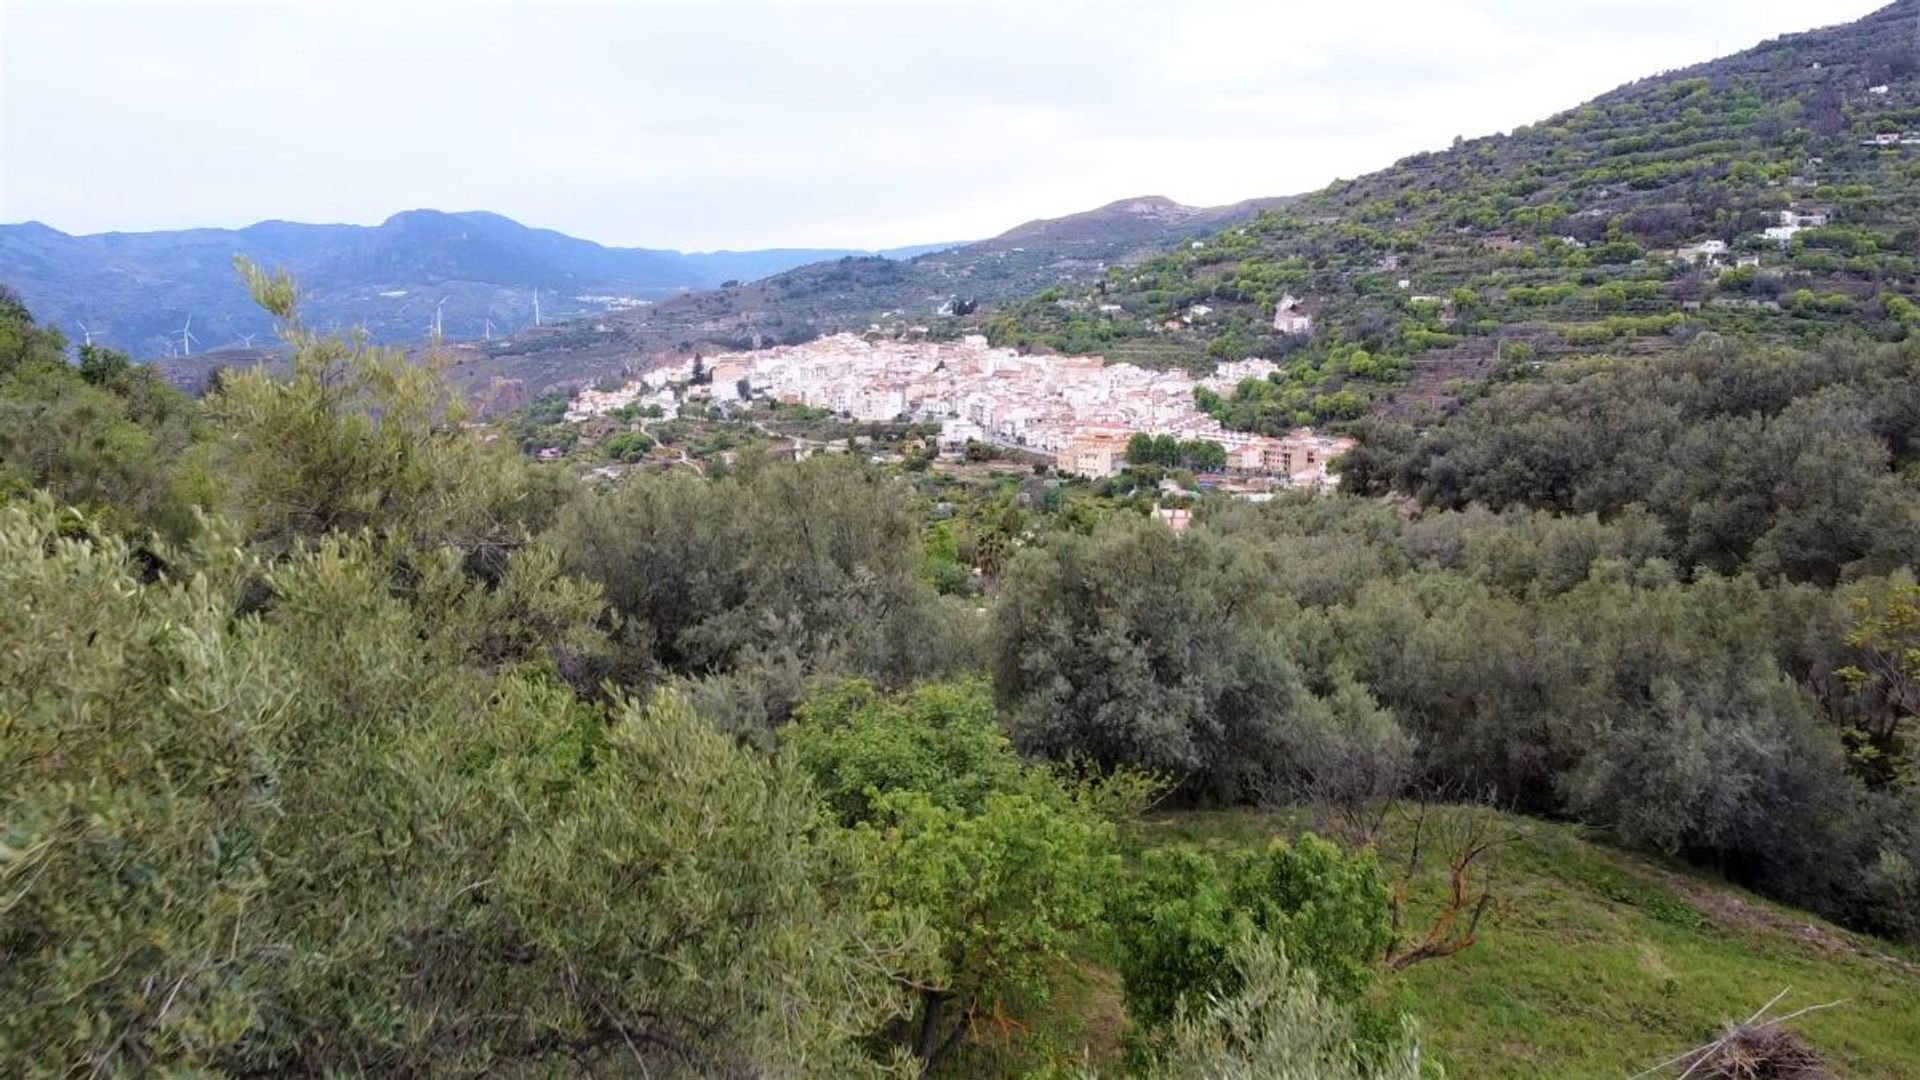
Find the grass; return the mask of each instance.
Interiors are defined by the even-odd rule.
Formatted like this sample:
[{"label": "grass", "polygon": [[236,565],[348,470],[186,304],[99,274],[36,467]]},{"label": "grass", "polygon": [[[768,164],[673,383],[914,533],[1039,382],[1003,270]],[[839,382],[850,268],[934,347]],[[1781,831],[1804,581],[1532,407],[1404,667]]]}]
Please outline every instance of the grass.
[{"label": "grass", "polygon": [[[1425,1048],[1455,1078],[1626,1078],[1712,1038],[1723,1023],[1745,1019],[1781,990],[1791,990],[1773,1013],[1844,999],[1844,1004],[1800,1017],[1791,1023],[1839,1075],[1855,1080],[1920,1076],[1920,956],[1887,943],[1855,934],[1685,868],[1616,849],[1585,829],[1499,815],[1490,824],[1512,841],[1501,846],[1492,877],[1496,903],[1472,947],[1383,978],[1380,992],[1388,1004],[1417,1018]],[[1124,1026],[1119,988],[1098,955],[1088,954],[1068,981],[1070,988],[1027,1022],[1028,1043],[1047,1057],[1112,1061]],[[1306,819],[1296,812],[1223,811],[1158,814],[1137,828],[1136,837],[1145,847],[1187,842],[1218,851],[1259,844],[1299,831]],[[1437,908],[1446,868],[1429,857],[1412,890],[1408,924],[1419,929]],[[1397,815],[1375,841],[1387,866],[1405,865],[1411,815]],[[1466,811],[1449,810],[1438,819],[1443,827],[1458,826]]]}]

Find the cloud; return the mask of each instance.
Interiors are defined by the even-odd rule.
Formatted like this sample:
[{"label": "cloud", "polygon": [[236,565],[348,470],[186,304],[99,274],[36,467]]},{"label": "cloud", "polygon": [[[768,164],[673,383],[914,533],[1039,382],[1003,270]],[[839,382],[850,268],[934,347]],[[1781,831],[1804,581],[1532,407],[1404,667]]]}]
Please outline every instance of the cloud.
[{"label": "cloud", "polygon": [[355,3],[0,0],[0,220],[40,219],[72,231],[242,224],[265,217],[374,222],[404,207],[483,208],[610,243],[697,248],[785,245],[877,246],[988,235],[1020,221],[1148,192],[1204,204],[1307,190],[1448,142],[1537,120],[1624,81],[1748,46],[1765,37],[1865,15],[1874,1],[1696,0],[1185,0],[1181,3],[958,0],[711,0],[705,3]]}]

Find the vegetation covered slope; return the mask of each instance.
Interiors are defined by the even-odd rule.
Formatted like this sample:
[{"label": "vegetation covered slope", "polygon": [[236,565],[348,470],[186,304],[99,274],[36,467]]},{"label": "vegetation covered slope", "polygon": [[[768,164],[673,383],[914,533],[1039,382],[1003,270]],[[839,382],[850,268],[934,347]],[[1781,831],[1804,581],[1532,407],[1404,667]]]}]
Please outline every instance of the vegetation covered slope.
[{"label": "vegetation covered slope", "polygon": [[[294,347],[289,374],[234,373],[191,402],[107,350],[81,349],[0,301],[0,586],[0,732],[0,1070],[10,1074],[814,1076],[1300,1076],[1410,1080],[1435,1058],[1467,1075],[1624,1075],[1691,1047],[1787,986],[1798,1004],[1851,999],[1793,1025],[1835,1070],[1897,1077],[1917,1056],[1911,954],[1920,931],[1920,589],[1914,580],[1920,343],[1871,318],[1808,347],[1754,319],[1664,353],[1511,367],[1448,416],[1367,430],[1344,493],[1251,503],[1189,490],[1177,464],[1142,464],[1096,485],[1032,470],[949,482],[921,450],[887,461],[753,456],[590,486],[470,424],[436,368],[298,323],[292,280],[246,267],[246,282]],[[1459,802],[1414,859],[1396,805]],[[1181,535],[1145,513],[1173,490],[1196,511]]]},{"label": "vegetation covered slope", "polygon": [[[1096,489],[1022,471],[956,491],[923,469],[831,457],[627,476],[612,490],[588,487],[472,427],[434,368],[296,322],[292,281],[247,267],[248,284],[295,345],[290,374],[233,373],[195,403],[97,348],[70,363],[59,335],[0,304],[0,585],[0,658],[0,938],[0,1071],[21,1075],[538,1073],[544,1075],[1025,1076],[1032,1065],[1101,1076],[1285,1075],[1412,1080],[1433,1057],[1399,1021],[1434,1010],[1448,1032],[1517,1030],[1534,995],[1573,1001],[1567,966],[1587,965],[1624,996],[1653,990],[1614,971],[1647,933],[1621,906],[1685,922],[1684,908],[1633,883],[1608,888],[1596,952],[1563,933],[1492,946],[1511,902],[1548,902],[1522,877],[1505,889],[1487,845],[1436,837],[1414,869],[1355,829],[1404,794],[1475,799],[1606,828],[1616,838],[1899,941],[1920,938],[1920,805],[1913,737],[1920,586],[1860,557],[1798,584],[1751,552],[1713,575],[1686,564],[1650,514],[1398,507],[1346,496],[1251,505],[1205,498],[1185,537],[1141,516],[1144,472]],[[1698,1005],[1606,1000],[1596,1011],[1642,1009],[1646,1048],[1678,1053],[1715,1020],[1747,1012],[1724,972],[1783,978],[1772,938],[1709,951],[1678,942],[1657,958]],[[1432,1043],[1497,1075],[1587,1068],[1593,1028],[1579,1019],[1532,1036]],[[1817,1052],[1869,1071],[1910,1050],[1894,976],[1861,1007],[1875,1032],[1822,1036]],[[1341,844],[1255,819],[1228,844],[1201,809],[1322,807]],[[1424,993],[1484,956],[1505,993],[1435,1003]],[[1064,1010],[1111,1056],[1084,1062],[1071,1042],[1037,1039]],[[1805,985],[1837,993],[1863,982],[1845,956],[1808,965]],[[1457,891],[1421,868],[1463,866]]]},{"label": "vegetation covered slope", "polygon": [[[1445,962],[1410,968],[1391,990],[1422,1022],[1423,1041],[1451,1076],[1482,1078],[1616,1078],[1633,1075],[1713,1036],[1721,1024],[1750,1016],[1780,991],[1790,991],[1775,1015],[1808,1005],[1845,1002],[1795,1022],[1841,1076],[1889,1080],[1909,1076],[1920,1047],[1920,957],[1683,869],[1624,853],[1585,829],[1503,817],[1494,828],[1514,840],[1503,848],[1495,874],[1499,905],[1476,944]],[[1186,842],[1217,850],[1243,849],[1299,827],[1297,816],[1242,812],[1168,815],[1149,819],[1140,832],[1146,845]],[[1377,838],[1387,862],[1406,857],[1415,809],[1406,807]],[[1430,902],[1446,888],[1444,860],[1419,876]]]},{"label": "vegetation covered slope", "polygon": [[[1373,408],[1401,412],[1443,400],[1448,382],[1580,352],[1657,353],[1701,331],[1737,331],[1802,342],[1839,330],[1892,341],[1913,332],[1920,237],[1920,144],[1865,146],[1862,141],[1920,130],[1920,3],[1904,0],[1853,24],[1774,40],[1739,55],[1634,83],[1535,125],[1407,158],[1388,170],[1331,185],[1194,245],[1109,274],[1094,290],[1049,290],[986,322],[997,339],[1150,363],[1198,366],[1254,355],[1283,360],[1287,371],[1214,410],[1235,426],[1269,430],[1298,422],[1352,419]],[[1315,321],[1312,334],[1280,334],[1272,328],[1277,303],[1290,294]],[[1786,239],[1767,238],[1789,210],[1817,221]],[[1696,249],[1710,240],[1725,245],[1725,255]]]}]

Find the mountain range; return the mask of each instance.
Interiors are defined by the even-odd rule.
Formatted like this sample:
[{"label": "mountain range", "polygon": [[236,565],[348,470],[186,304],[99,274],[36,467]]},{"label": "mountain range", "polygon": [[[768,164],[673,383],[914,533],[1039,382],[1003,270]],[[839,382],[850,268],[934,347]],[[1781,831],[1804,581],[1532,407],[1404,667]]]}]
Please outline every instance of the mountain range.
[{"label": "mountain range", "polygon": [[[532,228],[495,213],[412,210],[393,215],[377,226],[266,221],[242,228],[71,235],[38,222],[0,225],[0,282],[14,288],[39,316],[79,339],[90,335],[143,359],[177,352],[188,329],[196,352],[271,338],[271,321],[250,302],[231,265],[235,254],[290,271],[303,290],[303,315],[316,326],[362,326],[379,342],[420,342],[437,319],[445,336],[481,338],[533,324],[536,293],[545,318],[561,319],[729,282],[759,278],[797,265],[869,252],[846,249],[780,249],[699,253],[605,246],[546,229]],[[908,256],[949,245],[931,245],[878,253],[882,257]]]},{"label": "mountain range", "polygon": [[[1287,198],[1256,199],[1219,207],[1191,207],[1157,195],[1119,200],[1081,213],[1023,223],[994,238],[902,258],[848,256],[794,267],[761,279],[719,289],[692,291],[597,318],[525,330],[506,340],[467,344],[455,350],[455,376],[471,387],[505,379],[532,393],[563,384],[584,382],[647,363],[659,355],[797,342],[840,329],[904,331],[919,327],[946,326],[1051,288],[1084,288],[1117,267],[1129,266],[1287,204]],[[178,381],[192,383],[192,372],[183,372]]]},{"label": "mountain range", "polygon": [[[987,241],[878,255],[835,251],[687,254],[606,248],[484,214],[405,213],[374,229],[265,223],[243,230],[69,238],[37,225],[0,227],[0,278],[70,333],[102,296],[159,312],[114,345],[154,358],[182,385],[196,386],[219,357],[167,358],[190,306],[218,289],[234,305],[194,322],[203,344],[267,330],[233,282],[227,263],[235,251],[291,269],[308,294],[302,310],[314,324],[362,324],[390,342],[422,341],[440,304],[457,380],[505,405],[690,353],[797,341],[835,330],[985,332],[1000,344],[1207,370],[1223,359],[1272,358],[1280,371],[1213,407],[1229,426],[1264,430],[1444,407],[1462,386],[1569,355],[1659,353],[1704,332],[1734,332],[1802,342],[1834,331],[1900,339],[1920,324],[1920,0],[1902,0],[1851,24],[1782,37],[1736,55],[1639,80],[1534,124],[1407,157],[1389,168],[1310,193],[1200,209],[1150,195],[1016,227]],[[1276,309],[1291,296],[1304,333],[1276,327]],[[536,289],[549,325],[531,325]]]}]

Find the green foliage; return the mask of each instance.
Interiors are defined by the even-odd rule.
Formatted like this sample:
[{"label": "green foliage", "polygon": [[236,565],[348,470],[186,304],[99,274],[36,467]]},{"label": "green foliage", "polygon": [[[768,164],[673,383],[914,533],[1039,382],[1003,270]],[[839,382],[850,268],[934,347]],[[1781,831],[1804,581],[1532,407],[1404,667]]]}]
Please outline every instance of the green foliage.
[{"label": "green foliage", "polygon": [[507,548],[523,540],[531,525],[552,512],[558,493],[504,447],[490,446],[461,424],[463,411],[433,368],[410,363],[399,351],[374,347],[339,335],[320,336],[291,323],[285,333],[292,351],[292,374],[284,382],[258,369],[228,377],[206,401],[207,414],[224,436],[208,445],[206,468],[219,478],[216,506],[243,526],[248,537],[275,550],[287,550],[302,538],[367,530],[404,545],[452,546],[471,551]]},{"label": "green foliage", "polygon": [[914,1022],[913,1051],[929,1068],[937,1066],[978,1019],[1009,1004],[1046,998],[1050,972],[1099,921],[1110,884],[1119,868],[1110,824],[1066,798],[1037,790],[992,793],[973,814],[938,805],[923,792],[902,791],[881,797],[876,806],[881,820],[856,828],[855,841],[868,860],[871,888],[877,891],[884,925],[925,923],[936,936],[940,951],[933,963],[907,974],[913,984],[925,987]]},{"label": "green foliage", "polygon": [[1831,584],[1849,570],[1877,572],[1915,561],[1911,522],[1920,511],[1920,496],[1896,470],[1920,448],[1920,400],[1915,391],[1920,356],[1909,346],[1832,345],[1818,354],[1770,351],[1713,340],[1665,362],[1600,361],[1568,370],[1548,382],[1498,386],[1452,420],[1418,438],[1384,427],[1348,460],[1343,482],[1362,492],[1398,487],[1432,506],[1536,506],[1567,512],[1617,513],[1634,504],[1644,505],[1666,526],[1676,563],[1728,573],[1748,566],[1767,574]]},{"label": "green foliage", "polygon": [[1054,969],[1083,934],[1098,924],[1119,866],[1110,814],[1137,812],[1146,788],[1143,781],[1125,775],[1077,789],[1042,768],[1022,765],[995,721],[988,689],[980,683],[923,686],[895,698],[882,697],[866,684],[847,683],[811,695],[783,735],[794,756],[815,779],[862,854],[880,919],[907,929],[924,924],[939,942],[934,963],[901,976],[920,991],[918,1008],[906,1043],[927,1070],[938,1067],[982,1013],[1047,996]]},{"label": "green foliage", "polygon": [[1836,672],[1863,704],[1859,719],[1847,733],[1851,756],[1878,784],[1904,787],[1920,784],[1920,652],[1920,588],[1908,572],[1887,581],[1863,583],[1852,590],[1847,602],[1851,621],[1844,640],[1859,659]]},{"label": "green foliage", "polygon": [[1156,465],[1168,468],[1183,468],[1196,471],[1218,471],[1226,467],[1226,452],[1218,442],[1208,440],[1182,441],[1171,435],[1153,436],[1137,432],[1129,441],[1126,451],[1126,460],[1133,465]]},{"label": "green foliage", "polygon": [[132,370],[131,360],[125,353],[88,344],[80,346],[78,370],[83,381],[93,385],[114,384],[127,378]]},{"label": "green foliage", "polygon": [[989,793],[1016,788],[1022,767],[995,720],[986,686],[978,681],[924,684],[897,696],[884,695],[867,682],[847,681],[814,690],[796,712],[795,723],[784,729],[784,740],[821,790],[829,808],[848,825],[876,820],[875,800],[900,790],[918,792],[940,807],[977,814]]},{"label": "green foliage", "polygon": [[1260,604],[1259,565],[1243,553],[1204,534],[1181,539],[1153,523],[1136,520],[1104,522],[1090,538],[1064,534],[1018,555],[1005,576],[992,634],[995,684],[1017,743],[1026,751],[1057,757],[1081,755],[1102,766],[1131,766],[1183,777],[1190,793],[1234,800],[1253,797],[1282,776],[1289,762],[1287,728],[1306,695]]},{"label": "green foliage", "polygon": [[193,477],[175,474],[176,463],[204,433],[191,402],[148,368],[131,366],[123,353],[83,345],[78,370],[67,363],[60,334],[38,326],[12,295],[0,289],[0,497],[45,490],[62,503],[82,508],[119,530],[179,539],[194,529],[192,508],[205,495]]},{"label": "green foliage", "polygon": [[[1405,357],[1336,342],[1298,353],[1266,380],[1243,380],[1227,398],[1197,386],[1194,396],[1200,408],[1230,428],[1280,436],[1302,425],[1355,419],[1366,412],[1374,384],[1393,384],[1403,380],[1410,364]],[[1450,336],[1409,326],[1401,338],[1437,346],[1447,344]]]},{"label": "green foliage", "polygon": [[655,446],[654,440],[640,432],[623,432],[607,440],[603,447],[605,454],[612,460],[624,462],[632,462],[640,460]]},{"label": "green foliage", "polygon": [[1331,999],[1350,1004],[1360,999],[1383,960],[1390,934],[1387,884],[1371,851],[1347,855],[1336,846],[1308,832],[1291,845],[1277,840],[1264,851],[1236,853],[1223,862],[1191,848],[1162,848],[1148,853],[1115,904],[1116,949],[1130,1016],[1150,1031],[1159,1031],[1178,1017],[1183,1003],[1190,1008],[1207,999],[1239,993],[1232,961],[1234,950],[1250,939],[1265,942],[1311,971]]},{"label": "green foliage", "polygon": [[1274,941],[1257,938],[1234,949],[1227,978],[1235,989],[1188,1001],[1171,1026],[1163,1050],[1146,1075],[1171,1080],[1201,1076],[1216,1080],[1416,1080],[1427,1075],[1410,1027],[1389,1047],[1365,1047],[1361,1029],[1349,1009],[1323,995],[1312,973],[1294,966]]},{"label": "green foliage", "polygon": [[971,596],[977,588],[970,569],[962,559],[959,538],[952,522],[943,521],[937,523],[928,530],[924,546],[922,577],[943,596]]},{"label": "green foliage", "polygon": [[660,671],[692,679],[729,681],[699,692],[734,698],[728,725],[763,735],[786,718],[809,675],[856,675],[891,685],[962,669],[975,657],[966,622],[948,617],[945,605],[921,577],[920,525],[908,491],[855,462],[823,456],[798,464],[761,464],[711,482],[683,472],[630,477],[608,496],[570,506],[555,530],[569,570],[600,584],[621,624],[615,632],[622,645],[613,677],[632,684]]},{"label": "green foliage", "polygon": [[[874,963],[909,963],[911,941],[873,924],[850,871],[823,841],[821,810],[796,769],[740,750],[671,700],[589,709],[529,661],[559,640],[530,640],[491,669],[468,659],[488,651],[462,613],[477,584],[420,604],[393,593],[384,559],[365,542],[327,541],[266,566],[240,553],[217,521],[202,547],[163,554],[175,572],[155,579],[122,543],[45,507],[0,509],[0,651],[11,673],[0,690],[8,737],[0,742],[0,889],[9,907],[0,939],[0,1069],[21,1076],[203,1071],[213,1074],[593,1070],[632,1061],[655,1075],[865,1070],[854,1039],[898,1010],[896,992]],[[544,586],[580,626],[592,604],[552,579]],[[272,601],[241,614],[262,583]]]}]

